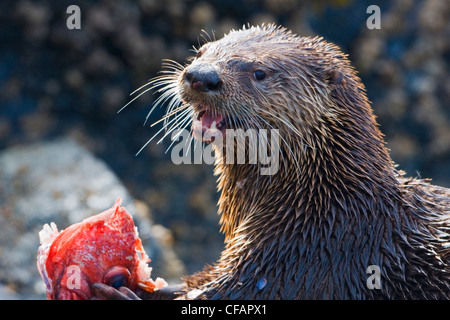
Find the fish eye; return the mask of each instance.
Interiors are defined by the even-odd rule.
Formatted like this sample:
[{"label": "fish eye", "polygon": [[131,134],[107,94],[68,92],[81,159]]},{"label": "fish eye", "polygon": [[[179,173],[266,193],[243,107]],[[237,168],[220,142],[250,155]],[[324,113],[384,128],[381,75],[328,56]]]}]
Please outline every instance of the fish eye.
[{"label": "fish eye", "polygon": [[117,274],[119,275],[115,275],[109,279],[109,283],[106,283],[116,289],[117,289],[123,286],[127,286],[128,282],[128,278],[123,274]]},{"label": "fish eye", "polygon": [[113,267],[105,274],[103,282],[104,283],[117,289],[123,286],[127,286],[131,275],[128,269],[127,269],[123,267],[119,267],[115,266],[117,267]]},{"label": "fish eye", "polygon": [[258,81],[261,81],[265,79],[266,75],[266,73],[264,71],[260,70],[255,70],[253,74],[255,79]]}]

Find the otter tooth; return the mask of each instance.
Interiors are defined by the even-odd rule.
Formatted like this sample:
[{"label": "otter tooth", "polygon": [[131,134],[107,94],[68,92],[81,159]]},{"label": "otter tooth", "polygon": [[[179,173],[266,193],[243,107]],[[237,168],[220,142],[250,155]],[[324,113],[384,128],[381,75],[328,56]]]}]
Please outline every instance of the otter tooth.
[{"label": "otter tooth", "polygon": [[210,133],[213,134],[217,132],[218,130],[216,125],[216,121],[213,121],[213,122],[210,127],[209,130]]}]

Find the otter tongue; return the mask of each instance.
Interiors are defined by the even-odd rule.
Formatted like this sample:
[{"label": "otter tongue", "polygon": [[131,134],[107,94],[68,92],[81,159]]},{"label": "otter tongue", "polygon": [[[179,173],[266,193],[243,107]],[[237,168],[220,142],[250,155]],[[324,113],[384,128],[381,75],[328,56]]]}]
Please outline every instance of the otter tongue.
[{"label": "otter tongue", "polygon": [[211,125],[215,122],[216,127],[223,119],[223,116],[219,114],[215,113],[214,117],[213,114],[213,113],[209,111],[206,111],[203,115],[200,120],[202,123],[202,127],[211,128]]},{"label": "otter tongue", "polygon": [[[197,139],[201,141],[211,142],[216,140],[220,133],[224,134],[222,130],[218,128],[219,124],[225,119],[221,114],[214,113],[208,110],[209,111],[204,111],[198,116],[200,117],[194,120],[192,125],[193,131],[193,136]],[[222,128],[222,126],[219,127]]]}]

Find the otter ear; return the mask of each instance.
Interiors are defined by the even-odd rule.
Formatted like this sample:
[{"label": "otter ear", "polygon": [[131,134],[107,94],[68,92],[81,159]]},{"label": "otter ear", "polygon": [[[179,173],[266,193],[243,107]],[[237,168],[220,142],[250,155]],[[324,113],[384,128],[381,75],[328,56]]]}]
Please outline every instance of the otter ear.
[{"label": "otter ear", "polygon": [[331,65],[328,65],[324,67],[320,66],[309,66],[309,67],[317,77],[328,85],[333,88],[343,84],[345,83],[345,77],[343,73],[335,66]]},{"label": "otter ear", "polygon": [[327,82],[327,83],[331,85],[338,86],[344,83],[345,82],[345,78],[343,74],[343,73],[333,66],[329,66],[325,68],[324,68],[321,74],[323,80]]}]

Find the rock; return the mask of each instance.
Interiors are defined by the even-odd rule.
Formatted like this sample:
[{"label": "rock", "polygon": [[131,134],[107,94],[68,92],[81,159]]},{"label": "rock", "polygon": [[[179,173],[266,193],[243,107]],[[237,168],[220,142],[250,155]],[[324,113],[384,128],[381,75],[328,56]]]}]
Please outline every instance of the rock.
[{"label": "rock", "polygon": [[7,287],[6,286],[0,285],[0,300],[18,300],[19,298],[19,297],[14,291]]},{"label": "rock", "polygon": [[134,218],[147,253],[152,260],[153,273],[152,277],[162,277],[171,282],[177,282],[184,269],[172,250],[168,232],[165,228],[152,224],[141,202],[136,203],[118,179],[106,165],[74,141],[69,139],[60,139],[50,142],[46,142],[10,148],[0,153],[0,224],[2,228],[0,235],[0,286],[8,289],[2,290],[0,296],[23,299],[38,299],[45,298],[45,286],[36,269],[36,255],[39,244],[38,233],[44,224],[54,221],[60,230],[87,217],[101,212],[109,208],[119,196],[123,199],[123,204]]}]

